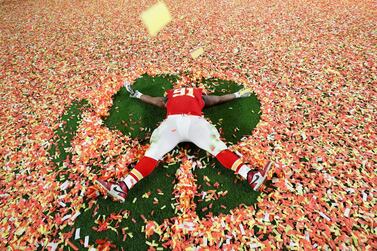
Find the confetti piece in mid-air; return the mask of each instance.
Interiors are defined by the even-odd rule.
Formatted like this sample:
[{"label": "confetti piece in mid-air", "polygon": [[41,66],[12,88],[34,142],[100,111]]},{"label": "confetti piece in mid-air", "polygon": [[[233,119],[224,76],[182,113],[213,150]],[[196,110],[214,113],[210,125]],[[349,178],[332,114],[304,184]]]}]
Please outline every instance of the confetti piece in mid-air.
[{"label": "confetti piece in mid-air", "polygon": [[191,55],[193,59],[195,59],[202,55],[204,52],[204,51],[203,47],[201,47],[191,52]]},{"label": "confetti piece in mid-air", "polygon": [[161,1],[143,12],[142,11],[141,18],[149,33],[152,37],[156,36],[160,30],[162,30],[172,19],[170,12],[165,3]]}]

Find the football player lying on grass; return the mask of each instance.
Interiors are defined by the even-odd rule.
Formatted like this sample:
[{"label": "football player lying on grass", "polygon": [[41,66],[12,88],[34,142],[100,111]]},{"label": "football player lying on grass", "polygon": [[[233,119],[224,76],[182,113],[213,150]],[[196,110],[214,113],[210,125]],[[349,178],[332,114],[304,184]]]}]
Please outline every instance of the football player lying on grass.
[{"label": "football player lying on grass", "polygon": [[191,142],[215,156],[224,167],[232,170],[246,180],[253,190],[258,190],[265,180],[272,164],[269,160],[261,171],[253,170],[247,165],[242,163],[241,159],[234,153],[227,149],[226,144],[220,140],[220,136],[216,128],[204,118],[202,112],[203,108],[230,101],[237,98],[249,97],[252,91],[246,87],[235,93],[218,96],[204,95],[201,88],[180,88],[167,90],[166,97],[153,97],[132,89],[131,85],[127,81],[124,85],[126,89],[130,94],[130,97],[139,99],[144,102],[166,109],[167,113],[166,119],[153,132],[150,141],[150,145],[144,156],[140,159],[136,165],[122,180],[117,183],[111,183],[101,179],[95,181],[96,185],[102,193],[110,195],[116,201],[124,202],[130,189],[137,183],[152,172],[166,153],[170,152],[179,142]]}]

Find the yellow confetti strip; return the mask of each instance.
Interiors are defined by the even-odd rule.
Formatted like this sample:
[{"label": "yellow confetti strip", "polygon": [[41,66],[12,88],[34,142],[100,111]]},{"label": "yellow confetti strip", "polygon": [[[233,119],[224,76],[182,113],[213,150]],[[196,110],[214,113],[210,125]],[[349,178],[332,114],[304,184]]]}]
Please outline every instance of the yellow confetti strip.
[{"label": "yellow confetti strip", "polygon": [[172,19],[172,18],[168,9],[165,3],[161,1],[148,9],[141,14],[141,18],[149,33],[152,37],[156,36],[160,30],[164,28]]},{"label": "yellow confetti strip", "polygon": [[192,52],[191,53],[192,58],[195,59],[197,58],[204,53],[204,51],[203,47],[201,47]]}]

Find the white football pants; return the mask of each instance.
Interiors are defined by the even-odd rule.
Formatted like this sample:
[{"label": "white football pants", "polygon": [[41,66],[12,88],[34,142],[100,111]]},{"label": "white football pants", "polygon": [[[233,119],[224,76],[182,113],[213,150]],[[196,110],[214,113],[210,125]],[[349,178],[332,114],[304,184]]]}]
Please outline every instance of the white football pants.
[{"label": "white football pants", "polygon": [[150,148],[146,151],[145,156],[158,160],[162,159],[164,155],[172,150],[178,143],[185,142],[191,142],[215,156],[223,150],[228,149],[224,142],[220,140],[220,135],[216,128],[205,119],[204,117],[191,115],[169,115],[153,132],[150,141]]}]

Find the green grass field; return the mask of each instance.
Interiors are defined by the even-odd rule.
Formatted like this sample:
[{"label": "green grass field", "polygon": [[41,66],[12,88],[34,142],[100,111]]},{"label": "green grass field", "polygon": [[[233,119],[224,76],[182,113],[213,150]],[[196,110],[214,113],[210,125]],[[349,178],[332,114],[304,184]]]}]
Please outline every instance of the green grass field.
[{"label": "green grass field", "polygon": [[[143,230],[145,224],[142,217],[161,223],[167,219],[175,216],[174,204],[175,200],[172,193],[175,182],[175,173],[180,163],[173,165],[167,165],[162,161],[152,174],[144,179],[131,190],[125,204],[121,204],[101,197],[96,201],[96,206],[81,212],[74,225],[63,229],[63,232],[73,231],[71,242],[80,249],[84,248],[83,244],[84,236],[90,236],[89,244],[94,244],[95,239],[107,239],[117,247],[127,250],[147,250],[145,234]],[[178,148],[186,148],[189,155],[205,164],[206,168],[195,169],[194,174],[196,176],[199,193],[195,198],[197,214],[202,218],[209,214],[216,215],[227,213],[232,209],[243,204],[250,205],[256,201],[258,193],[251,190],[245,182],[241,181],[230,171],[225,169],[212,157],[192,144],[182,143]],[[138,140],[142,144],[147,144],[152,131],[165,116],[165,110],[143,103],[139,100],[130,98],[123,87],[113,97],[113,105],[110,110],[108,118],[104,118],[104,125],[113,130],[117,130]],[[221,132],[221,136],[230,144],[238,143],[244,135],[250,135],[260,119],[260,104],[256,96],[252,94],[250,98],[239,99],[203,110],[206,118],[213,122]],[[61,182],[68,178],[69,172],[61,163],[67,158],[71,158],[71,154],[65,151],[74,137],[81,120],[82,111],[91,108],[86,101],[78,101],[69,106],[62,118],[63,126],[55,132],[55,139],[56,145],[50,149],[50,153],[57,166],[57,171],[61,173],[59,177]],[[150,76],[144,75],[134,82],[134,87],[143,93],[155,96],[162,96],[165,90],[172,88],[179,77],[171,75]],[[212,94],[222,94],[235,92],[241,88],[237,83],[215,79],[203,79],[202,82]],[[223,191],[228,191],[227,195],[216,200],[202,201],[200,192],[213,189],[217,181],[220,185],[216,190]],[[120,220],[110,221],[109,226],[105,231],[97,231],[92,228],[97,226],[96,221],[109,217],[113,213],[125,216]],[[80,240],[74,240],[74,231],[80,227]],[[159,236],[155,234],[147,241],[158,241]],[[124,241],[122,229],[130,233]],[[93,166],[91,171],[95,174],[99,174],[98,168]],[[150,191],[149,198],[142,197]],[[159,203],[154,203],[155,197]]]}]

